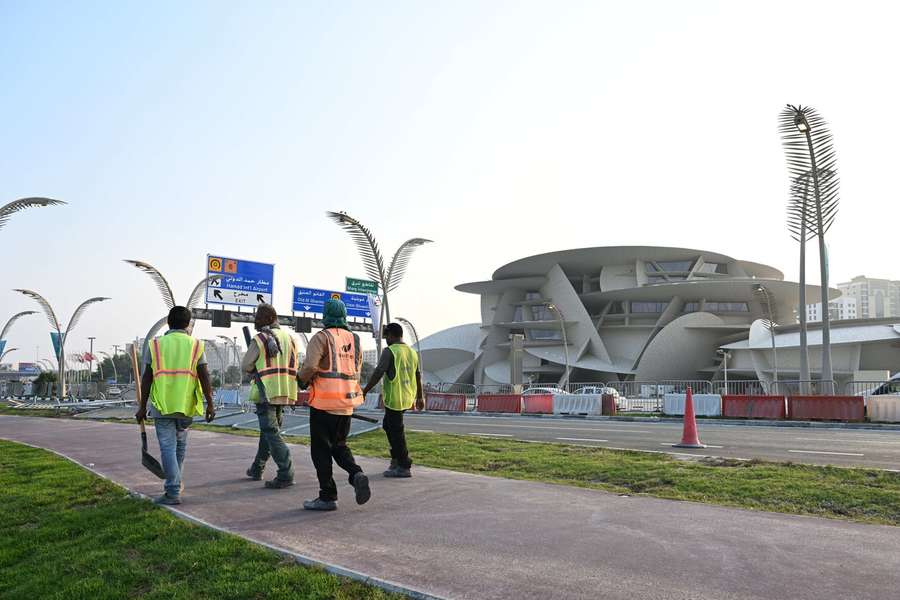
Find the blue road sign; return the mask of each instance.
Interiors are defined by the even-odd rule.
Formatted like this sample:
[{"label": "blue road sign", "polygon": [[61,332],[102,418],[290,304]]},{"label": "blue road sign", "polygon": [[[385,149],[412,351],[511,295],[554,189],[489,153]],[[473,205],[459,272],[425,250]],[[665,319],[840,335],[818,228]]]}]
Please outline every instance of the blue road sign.
[{"label": "blue road sign", "polygon": [[337,298],[343,301],[346,306],[348,317],[371,318],[367,295],[355,293],[334,291],[294,286],[292,310],[296,312],[323,314],[325,302],[330,299]]},{"label": "blue road sign", "polygon": [[207,255],[207,275],[213,277],[207,285],[206,300],[207,304],[223,304],[243,306],[255,306],[262,303],[272,304],[273,290],[274,265],[225,257],[221,255]]}]

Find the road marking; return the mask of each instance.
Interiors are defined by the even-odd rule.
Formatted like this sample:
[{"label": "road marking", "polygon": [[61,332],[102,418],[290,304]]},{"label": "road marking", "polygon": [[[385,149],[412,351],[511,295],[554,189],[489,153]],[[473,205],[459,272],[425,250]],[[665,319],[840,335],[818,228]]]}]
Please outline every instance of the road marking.
[{"label": "road marking", "polygon": [[816,454],[831,455],[852,456],[856,456],[861,457],[865,455],[861,453],[851,453],[841,452],[823,451],[801,450],[788,450],[788,452],[793,453]]},{"label": "road marking", "polygon": [[471,432],[466,435],[480,436],[489,437],[512,437],[512,434],[501,434],[493,433],[475,432]]},{"label": "road marking", "polygon": [[560,437],[554,438],[558,440],[570,441],[593,442],[606,442],[609,440],[601,439],[578,438]]},{"label": "road marking", "polygon": [[809,441],[841,442],[854,443],[884,444],[900,444],[900,441],[865,440],[838,438],[807,438],[797,437],[796,440]]},{"label": "road marking", "polygon": [[[503,428],[538,429],[553,430],[580,431],[598,431],[620,433],[635,433],[649,435],[656,432],[622,429],[586,428],[582,428],[559,426],[543,426],[521,425],[497,424],[480,424],[484,426]],[[441,425],[468,425],[471,423],[459,422],[447,422],[437,421]]]},{"label": "road marking", "polygon": [[434,433],[434,431],[433,430],[425,429],[411,429],[409,430],[413,432],[430,433]]},{"label": "road marking", "polygon": [[[718,448],[720,449],[724,447],[720,445],[711,445],[707,444],[706,447],[709,448]],[[661,446],[672,446],[672,443],[660,443]]]}]

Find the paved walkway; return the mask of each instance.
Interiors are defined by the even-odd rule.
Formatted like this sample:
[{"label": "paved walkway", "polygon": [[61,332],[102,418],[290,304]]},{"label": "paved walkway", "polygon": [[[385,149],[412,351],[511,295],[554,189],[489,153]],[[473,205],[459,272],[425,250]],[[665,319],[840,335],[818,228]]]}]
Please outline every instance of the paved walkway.
[{"label": "paved walkway", "polygon": [[[884,599],[894,597],[900,584],[900,528],[756,512],[640,497],[622,497],[597,491],[417,468],[413,480],[386,480],[373,476],[373,499],[361,508],[354,504],[350,487],[342,482],[340,510],[335,513],[311,513],[300,510],[301,499],[315,496],[317,487],[306,447],[292,447],[298,485],[285,491],[270,491],[242,477],[257,444],[255,439],[194,430],[190,437],[186,467],[185,513],[251,539],[288,549],[312,558],[445,598],[572,598],[732,600],[769,599]],[[0,416],[0,437],[54,449],[132,489],[150,495],[159,493],[161,483],[139,466],[139,438],[136,425]],[[371,476],[384,469],[383,461],[362,459],[360,463]]]}]

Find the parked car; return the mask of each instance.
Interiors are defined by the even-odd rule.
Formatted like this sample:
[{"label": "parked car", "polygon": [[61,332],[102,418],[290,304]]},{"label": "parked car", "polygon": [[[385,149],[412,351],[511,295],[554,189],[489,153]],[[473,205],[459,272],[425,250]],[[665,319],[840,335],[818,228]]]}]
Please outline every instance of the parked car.
[{"label": "parked car", "polygon": [[897,373],[888,381],[884,383],[868,394],[869,395],[887,395],[900,394],[900,373]]},{"label": "parked car", "polygon": [[116,387],[109,387],[106,391],[106,395],[109,397],[118,397],[122,394],[122,390],[120,388]]},{"label": "parked car", "polygon": [[617,399],[621,396],[615,388],[603,386],[585,386],[580,388],[579,388],[574,392],[575,394],[596,395],[611,395]]},{"label": "parked car", "polygon": [[522,393],[525,395],[531,395],[546,394],[559,395],[568,394],[568,392],[557,387],[532,387],[527,389]]}]

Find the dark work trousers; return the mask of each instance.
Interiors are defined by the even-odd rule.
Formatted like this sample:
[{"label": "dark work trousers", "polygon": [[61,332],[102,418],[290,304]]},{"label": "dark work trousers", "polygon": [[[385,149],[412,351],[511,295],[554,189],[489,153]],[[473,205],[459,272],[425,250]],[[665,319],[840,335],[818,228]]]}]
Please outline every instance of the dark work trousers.
[{"label": "dark work trousers", "polygon": [[346,442],[351,426],[351,417],[347,415],[336,415],[310,407],[310,436],[311,456],[316,470],[320,488],[319,496],[321,500],[332,501],[337,500],[337,488],[333,478],[332,459],[344,470],[349,474],[348,480],[352,485],[353,477],[362,470],[355,462],[353,455]]},{"label": "dark work trousers", "polygon": [[276,479],[283,481],[293,481],[294,475],[290,451],[281,437],[280,433],[283,423],[283,406],[266,403],[259,403],[256,407],[260,430],[258,450],[251,468],[253,472],[261,474],[269,457],[272,457],[278,468]]},{"label": "dark work trousers", "polygon": [[398,411],[385,407],[385,412],[383,420],[383,429],[387,436],[389,443],[391,456],[398,466],[409,469],[412,464],[409,455],[405,435],[405,431],[403,419],[405,411]]}]

